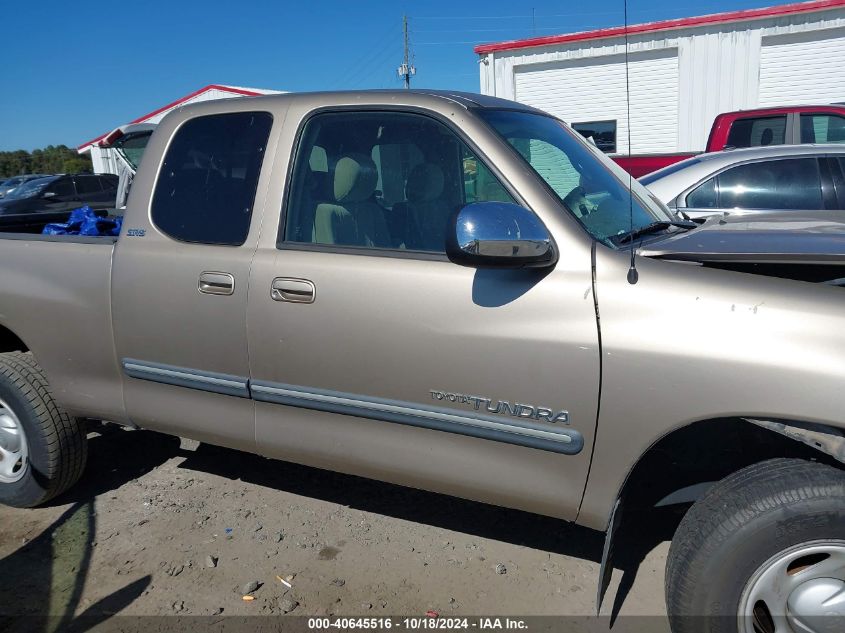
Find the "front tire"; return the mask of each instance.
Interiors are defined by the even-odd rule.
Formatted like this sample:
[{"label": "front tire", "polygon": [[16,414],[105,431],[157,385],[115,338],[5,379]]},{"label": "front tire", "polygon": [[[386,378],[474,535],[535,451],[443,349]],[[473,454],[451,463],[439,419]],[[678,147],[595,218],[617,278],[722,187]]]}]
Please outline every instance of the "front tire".
[{"label": "front tire", "polygon": [[672,541],[666,567],[666,602],[673,633],[775,633],[845,631],[845,472],[832,466],[796,459],[772,459],[744,468],[713,486],[684,516]]},{"label": "front tire", "polygon": [[83,472],[87,456],[87,441],[83,422],[70,417],[54,400],[45,377],[30,353],[13,352],[0,354],[0,503],[16,507],[32,507],[43,503],[66,490],[76,482]]}]

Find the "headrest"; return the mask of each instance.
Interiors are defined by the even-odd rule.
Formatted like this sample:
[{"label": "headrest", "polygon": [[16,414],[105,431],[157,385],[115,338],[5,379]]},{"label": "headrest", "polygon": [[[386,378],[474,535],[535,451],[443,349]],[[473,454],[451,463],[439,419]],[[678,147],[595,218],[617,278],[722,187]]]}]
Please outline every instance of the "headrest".
[{"label": "headrest", "polygon": [[437,165],[430,163],[421,163],[412,169],[407,179],[405,191],[406,197],[409,201],[416,202],[426,202],[439,198],[443,191],[444,187],[444,175],[442,170]]},{"label": "headrest", "polygon": [[334,172],[334,198],[338,203],[351,202],[359,202],[370,198],[374,192],[378,181],[378,175],[375,164],[370,157],[362,154],[353,154],[342,157],[337,161]]}]

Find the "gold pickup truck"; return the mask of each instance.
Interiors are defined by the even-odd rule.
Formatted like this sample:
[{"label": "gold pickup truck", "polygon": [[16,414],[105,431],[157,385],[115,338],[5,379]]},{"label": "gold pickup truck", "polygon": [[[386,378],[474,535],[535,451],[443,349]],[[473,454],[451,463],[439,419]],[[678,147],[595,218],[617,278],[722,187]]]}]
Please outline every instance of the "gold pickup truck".
[{"label": "gold pickup truck", "polygon": [[547,515],[607,532],[599,597],[604,593],[619,525],[647,531],[648,509],[676,505],[684,515],[673,537],[666,574],[667,606],[675,633],[827,630],[845,617],[845,267],[843,227],[834,223],[740,225],[716,218],[700,225],[680,219],[569,127],[543,112],[493,97],[428,91],[381,91],[281,95],[195,104],[169,113],[153,134],[133,185],[119,239],[0,233],[0,503],[32,507],[68,489],[84,472],[87,419],[152,429],[282,459]]}]

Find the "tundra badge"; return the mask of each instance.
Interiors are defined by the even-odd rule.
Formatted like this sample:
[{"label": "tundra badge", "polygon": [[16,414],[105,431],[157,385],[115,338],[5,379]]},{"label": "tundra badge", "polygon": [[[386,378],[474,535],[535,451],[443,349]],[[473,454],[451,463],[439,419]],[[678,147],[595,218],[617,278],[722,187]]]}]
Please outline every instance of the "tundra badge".
[{"label": "tundra badge", "polygon": [[508,402],[499,400],[495,402],[489,398],[434,390],[430,390],[431,397],[435,400],[472,405],[475,411],[483,410],[488,413],[507,415],[520,418],[537,420],[555,424],[560,423],[569,424],[569,413],[565,410],[556,411],[547,407],[517,403],[512,405]]}]

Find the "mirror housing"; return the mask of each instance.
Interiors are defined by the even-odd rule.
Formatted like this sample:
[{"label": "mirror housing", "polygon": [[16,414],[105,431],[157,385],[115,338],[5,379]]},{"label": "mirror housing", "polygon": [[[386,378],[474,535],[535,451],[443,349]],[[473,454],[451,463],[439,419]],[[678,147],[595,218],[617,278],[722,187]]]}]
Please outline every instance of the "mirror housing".
[{"label": "mirror housing", "polygon": [[554,266],[557,261],[557,254],[550,233],[537,216],[531,211],[516,204],[500,202],[477,202],[466,205],[451,217],[446,240],[446,254],[453,263],[464,266],[479,268],[545,268]]},{"label": "mirror housing", "polygon": [[48,199],[46,198],[51,198],[56,196],[56,192],[47,191],[49,192],[44,192],[41,196],[41,198]]}]

